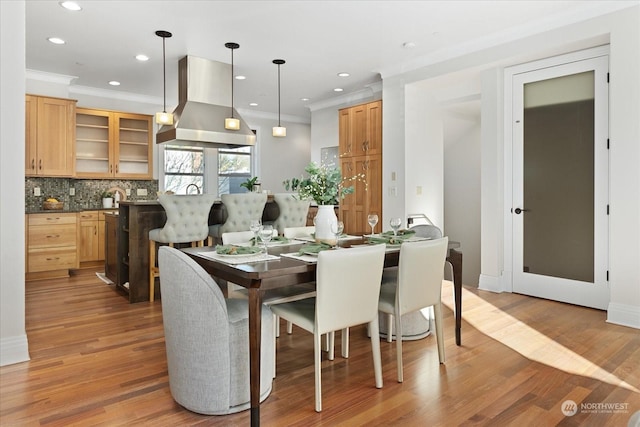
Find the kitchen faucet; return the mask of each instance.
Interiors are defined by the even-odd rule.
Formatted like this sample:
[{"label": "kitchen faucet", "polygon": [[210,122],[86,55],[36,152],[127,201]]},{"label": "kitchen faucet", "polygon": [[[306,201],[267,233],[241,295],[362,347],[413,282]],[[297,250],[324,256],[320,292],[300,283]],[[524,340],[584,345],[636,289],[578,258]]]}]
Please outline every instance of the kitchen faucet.
[{"label": "kitchen faucet", "polygon": [[196,184],[192,183],[186,187],[185,194],[189,194],[189,190],[192,186],[196,188],[197,195],[201,193],[200,189]]}]

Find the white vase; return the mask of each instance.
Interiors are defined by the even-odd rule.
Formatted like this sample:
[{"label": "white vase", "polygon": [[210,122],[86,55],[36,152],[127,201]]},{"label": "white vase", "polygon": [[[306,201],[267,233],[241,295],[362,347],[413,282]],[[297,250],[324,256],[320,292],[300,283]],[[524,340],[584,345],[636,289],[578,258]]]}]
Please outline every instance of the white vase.
[{"label": "white vase", "polygon": [[102,200],[103,208],[107,209],[113,207],[113,198],[103,198]]},{"label": "white vase", "polygon": [[336,224],[338,220],[334,210],[334,205],[319,205],[317,213],[314,219],[315,233],[315,238],[316,242],[322,242],[335,245],[336,241],[336,236],[331,230],[332,224]]}]

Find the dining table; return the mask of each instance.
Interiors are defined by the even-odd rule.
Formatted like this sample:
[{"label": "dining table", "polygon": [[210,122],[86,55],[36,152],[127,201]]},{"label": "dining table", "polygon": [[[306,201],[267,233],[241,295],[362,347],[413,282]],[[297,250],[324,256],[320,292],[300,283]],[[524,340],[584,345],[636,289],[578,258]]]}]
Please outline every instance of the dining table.
[{"label": "dining table", "polygon": [[[293,285],[315,281],[316,263],[282,255],[297,253],[306,242],[293,240],[287,244],[275,244],[267,248],[269,258],[262,261],[228,262],[214,255],[216,251],[215,246],[183,248],[182,250],[214,277],[246,288],[248,292],[250,372],[250,414],[251,426],[260,426],[260,393],[261,315],[263,294],[269,290]],[[456,344],[461,346],[461,329],[462,253],[457,249],[460,245],[456,242],[449,242],[447,260],[452,264],[454,273],[454,292]],[[394,248],[388,247],[385,254],[384,267],[398,267],[400,250],[399,246]],[[338,250],[367,243],[363,237],[354,236],[340,241]]]}]

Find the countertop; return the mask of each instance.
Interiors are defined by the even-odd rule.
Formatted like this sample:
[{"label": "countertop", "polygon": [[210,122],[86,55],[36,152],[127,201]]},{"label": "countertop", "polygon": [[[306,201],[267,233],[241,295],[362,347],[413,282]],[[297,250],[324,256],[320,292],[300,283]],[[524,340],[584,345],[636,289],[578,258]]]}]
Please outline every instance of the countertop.
[{"label": "countertop", "polygon": [[78,213],[88,211],[113,211],[118,208],[103,208],[86,208],[72,209],[50,210],[38,209],[30,210],[26,210],[24,214],[44,214],[67,213]]}]

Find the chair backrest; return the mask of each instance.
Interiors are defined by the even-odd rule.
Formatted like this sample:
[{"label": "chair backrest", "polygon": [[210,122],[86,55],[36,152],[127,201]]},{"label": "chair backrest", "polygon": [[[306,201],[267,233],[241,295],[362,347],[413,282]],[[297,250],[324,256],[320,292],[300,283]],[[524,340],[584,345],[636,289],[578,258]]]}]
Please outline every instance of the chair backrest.
[{"label": "chair backrest", "polygon": [[354,248],[322,251],[318,255],[316,282],[316,325],[318,333],[325,333],[364,323],[377,319],[378,303],[385,253],[385,244]]},{"label": "chair backrest", "polygon": [[[158,258],[162,290],[162,310],[169,379],[171,393],[178,402],[188,402],[193,406],[229,408],[230,374],[231,370],[228,314],[224,297],[219,287],[207,272],[183,252],[167,246],[162,246],[159,250]],[[200,396],[201,404],[195,401],[194,395]]]},{"label": "chair backrest", "polygon": [[250,229],[250,222],[254,219],[261,219],[267,200],[267,194],[261,193],[241,193],[239,194],[222,194],[221,199],[227,213],[227,219],[220,227],[220,235],[225,232],[240,231],[245,231]]},{"label": "chair backrest", "polygon": [[442,232],[437,226],[425,224],[416,225],[409,228],[415,232],[416,237],[421,237],[435,239],[439,239],[443,237]]},{"label": "chair backrest", "polygon": [[158,200],[166,212],[167,220],[164,226],[159,232],[159,241],[165,242],[182,243],[206,240],[209,232],[208,221],[210,211],[215,199],[215,195],[187,195],[159,194]]},{"label": "chair backrest", "polygon": [[315,233],[315,226],[306,226],[302,227],[286,227],[284,230],[284,237],[289,239],[297,237],[311,237],[312,233]]},{"label": "chair backrest", "polygon": [[283,234],[286,227],[301,227],[306,225],[310,201],[296,199],[293,194],[287,193],[278,193],[274,195],[274,200],[278,206],[279,211],[279,215],[274,222],[274,228],[277,228],[279,234]]},{"label": "chair backrest", "polygon": [[445,260],[448,244],[448,236],[440,239],[403,243],[401,247],[398,270],[398,289],[396,293],[396,309],[401,314],[409,313],[421,308],[430,306],[440,301]]},{"label": "chair backrest", "polygon": [[[227,232],[222,234],[222,242],[224,245],[245,243],[250,242],[254,235],[253,231],[239,231],[237,232]],[[274,238],[277,234],[277,230],[273,229],[273,234]]]}]

